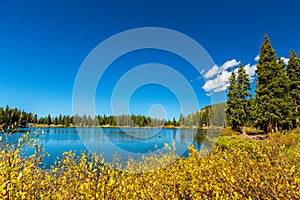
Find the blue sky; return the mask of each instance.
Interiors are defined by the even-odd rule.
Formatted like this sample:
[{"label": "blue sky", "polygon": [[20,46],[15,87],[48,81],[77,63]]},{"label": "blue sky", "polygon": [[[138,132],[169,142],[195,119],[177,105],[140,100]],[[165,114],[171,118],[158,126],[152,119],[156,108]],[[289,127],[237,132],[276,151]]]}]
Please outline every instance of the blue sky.
[{"label": "blue sky", "polygon": [[[185,34],[192,38],[202,45],[212,58],[216,65],[209,73],[205,72],[202,76],[207,77],[208,83],[195,72],[188,62],[171,53],[155,50],[148,50],[132,52],[121,57],[110,66],[99,83],[95,97],[97,114],[111,114],[110,99],[114,86],[126,71],[137,65],[154,62],[161,63],[171,66],[185,76],[196,93],[200,107],[210,103],[210,99],[208,95],[222,89],[226,81],[222,80],[228,76],[230,66],[241,62],[245,65],[249,64],[247,68],[250,74],[255,68],[256,61],[253,59],[258,55],[260,46],[263,40],[263,34],[267,33],[277,54],[281,57],[288,57],[288,51],[293,48],[296,52],[300,52],[300,22],[299,1],[289,1],[242,1],[234,0],[224,1],[220,0],[204,1],[161,1],[157,0],[149,1],[112,1],[0,1],[0,66],[1,70],[0,87],[1,94],[0,101],[0,106],[8,105],[36,113],[40,116],[61,114],[72,114],[72,99],[73,85],[78,71],[85,58],[99,43],[116,34],[130,29],[142,27],[161,27],[175,30]],[[164,106],[168,118],[177,117],[180,110],[180,103],[174,94],[169,89],[155,85],[146,85],[136,90],[129,101],[130,113],[136,113],[147,114],[151,105],[160,104]],[[219,83],[219,87],[211,87]]]}]

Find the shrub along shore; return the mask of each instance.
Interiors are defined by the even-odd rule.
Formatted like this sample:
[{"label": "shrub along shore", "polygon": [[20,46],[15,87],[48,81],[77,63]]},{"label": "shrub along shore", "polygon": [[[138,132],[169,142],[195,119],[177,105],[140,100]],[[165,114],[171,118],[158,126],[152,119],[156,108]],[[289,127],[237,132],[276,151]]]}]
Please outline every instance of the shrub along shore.
[{"label": "shrub along shore", "polygon": [[[268,134],[266,138],[259,140],[251,138],[245,138],[239,135],[223,136],[219,138],[213,151],[204,156],[191,146],[189,157],[184,159],[176,156],[173,152],[173,147],[165,146],[170,152],[164,155],[147,157],[142,162],[130,161],[124,166],[117,162],[107,164],[99,156],[82,153],[80,157],[76,157],[74,152],[65,152],[55,166],[47,172],[39,167],[42,161],[43,155],[40,146],[34,141],[30,140],[27,133],[19,141],[19,145],[9,146],[2,142],[0,157],[0,199],[222,199],[300,199],[300,133],[295,130],[287,132],[279,132]],[[35,148],[35,153],[25,159],[22,155],[22,150],[29,145]]]}]

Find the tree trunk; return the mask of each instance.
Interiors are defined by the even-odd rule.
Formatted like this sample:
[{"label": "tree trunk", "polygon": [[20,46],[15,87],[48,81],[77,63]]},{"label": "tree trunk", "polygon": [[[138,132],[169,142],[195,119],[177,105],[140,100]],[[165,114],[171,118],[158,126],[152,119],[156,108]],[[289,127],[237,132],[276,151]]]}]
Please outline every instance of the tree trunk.
[{"label": "tree trunk", "polygon": [[242,134],[245,135],[246,135],[246,123],[244,119],[243,121]]},{"label": "tree trunk", "polygon": [[247,127],[243,126],[243,131],[242,129],[243,135],[246,135],[246,128]]}]

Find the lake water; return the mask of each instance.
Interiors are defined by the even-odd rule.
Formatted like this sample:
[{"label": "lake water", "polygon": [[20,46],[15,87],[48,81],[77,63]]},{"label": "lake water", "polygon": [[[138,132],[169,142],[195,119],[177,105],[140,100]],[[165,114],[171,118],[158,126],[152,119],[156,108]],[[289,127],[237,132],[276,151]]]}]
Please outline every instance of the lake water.
[{"label": "lake water", "polygon": [[[77,156],[82,151],[89,151],[93,153],[102,153],[105,161],[109,162],[113,160],[116,155],[120,156],[123,163],[130,157],[138,159],[143,155],[147,155],[151,152],[156,154],[157,150],[164,152],[164,144],[166,143],[171,146],[174,141],[176,145],[176,153],[181,156],[187,156],[188,154],[187,148],[191,143],[199,150],[204,139],[206,131],[204,130],[199,131],[192,129],[168,129],[125,128],[119,129],[121,128],[43,128],[41,129],[22,129],[17,133],[12,134],[9,139],[9,143],[15,143],[26,131],[37,131],[44,134],[41,134],[38,138],[41,143],[42,141],[45,151],[51,155],[46,157],[42,160],[46,168],[53,164],[56,159],[61,156],[63,151],[76,151]],[[32,132],[30,137],[33,137]]]}]

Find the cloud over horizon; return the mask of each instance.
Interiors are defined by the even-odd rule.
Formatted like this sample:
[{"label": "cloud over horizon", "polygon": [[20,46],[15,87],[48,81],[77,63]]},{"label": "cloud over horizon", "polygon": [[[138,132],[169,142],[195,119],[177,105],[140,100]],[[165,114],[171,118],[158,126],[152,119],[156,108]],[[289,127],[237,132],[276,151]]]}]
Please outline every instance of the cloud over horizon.
[{"label": "cloud over horizon", "polygon": [[[236,60],[237,59],[233,59],[225,62],[222,66],[218,67],[219,66],[215,65],[203,76],[207,79],[210,79],[205,82],[205,83],[202,88],[206,91],[208,96],[209,96],[213,93],[222,92],[220,91],[225,91],[229,83],[228,79],[230,78],[231,74],[232,73],[226,70],[230,69],[230,68],[238,66],[241,62]],[[252,65],[250,63],[246,65],[245,64],[244,68],[246,72],[249,76],[251,83],[254,79],[255,75],[256,68],[257,70],[256,64]],[[254,60],[256,61],[259,59],[257,55]],[[239,68],[235,68],[236,73],[238,69]]]},{"label": "cloud over horizon", "polygon": [[233,59],[231,60],[226,61],[223,65],[219,67],[216,65],[215,65],[203,76],[206,78],[210,78],[214,76],[219,73],[221,74],[224,71],[235,66],[239,65],[241,63],[235,59]]}]

